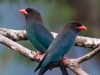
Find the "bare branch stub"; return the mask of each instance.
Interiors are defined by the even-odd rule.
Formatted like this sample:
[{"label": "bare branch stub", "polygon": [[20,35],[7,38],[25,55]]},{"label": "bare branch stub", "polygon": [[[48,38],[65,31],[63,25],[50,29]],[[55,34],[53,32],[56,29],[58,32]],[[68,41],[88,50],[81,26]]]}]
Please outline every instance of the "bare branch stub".
[{"label": "bare branch stub", "polygon": [[3,28],[0,28],[0,34],[9,38],[10,39],[14,40],[13,41],[26,40],[27,40],[26,30],[16,30]]}]

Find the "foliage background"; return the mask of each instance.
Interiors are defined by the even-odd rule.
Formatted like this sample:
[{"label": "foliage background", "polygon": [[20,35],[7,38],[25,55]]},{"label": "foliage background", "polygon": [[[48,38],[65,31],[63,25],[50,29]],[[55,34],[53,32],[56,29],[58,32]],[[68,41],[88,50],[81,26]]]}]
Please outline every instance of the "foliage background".
[{"label": "foliage background", "polygon": [[[62,27],[65,24],[70,21],[79,21],[83,23],[88,29],[89,30],[80,33],[80,35],[89,37],[93,37],[98,38],[100,37],[99,33],[100,29],[100,22],[99,24],[100,18],[100,8],[99,10],[100,4],[99,6],[100,1],[98,0],[0,0],[0,27],[12,29],[19,30],[25,29],[25,23],[23,15],[19,12],[19,9],[30,7],[31,7],[39,11],[41,14],[43,18],[45,24],[47,28],[51,31],[58,32]],[[38,73],[39,72],[34,73],[34,70],[38,64],[38,63],[33,62],[28,59],[20,54],[11,50],[5,46],[1,44],[0,45],[0,75],[37,75]],[[100,56],[99,54],[92,58],[91,60],[87,61],[82,64],[82,69],[91,75],[100,75]],[[81,56],[84,55],[92,50],[92,49],[80,47],[73,47],[69,53],[66,56],[70,58],[76,58]],[[21,41],[17,42],[28,48],[34,50],[36,50],[29,41]],[[53,74],[58,75],[62,75],[60,70],[58,69],[60,68],[56,68],[51,71],[46,72],[45,75],[51,75]],[[69,75],[75,75],[73,72],[68,69]]]}]

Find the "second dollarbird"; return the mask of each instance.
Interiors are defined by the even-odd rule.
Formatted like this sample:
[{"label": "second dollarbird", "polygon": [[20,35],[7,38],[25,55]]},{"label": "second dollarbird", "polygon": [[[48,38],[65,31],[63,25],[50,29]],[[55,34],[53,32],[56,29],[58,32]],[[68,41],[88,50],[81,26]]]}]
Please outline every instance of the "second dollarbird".
[{"label": "second dollarbird", "polygon": [[[31,8],[26,8],[28,9],[23,9],[19,10],[20,12],[24,14],[27,25],[26,26],[26,31],[28,39],[29,39],[36,49],[40,51],[41,53],[45,53],[50,45],[54,39],[53,35],[50,33],[50,32],[44,25],[41,14],[36,10]],[[65,67],[61,67],[61,72],[62,70],[63,75],[67,75],[67,71]]]},{"label": "second dollarbird", "polygon": [[54,40],[49,47],[45,55],[38,66],[35,70],[35,72],[40,68],[41,68],[38,75],[42,75],[51,67],[62,57],[67,53],[68,53],[72,46],[74,45],[76,37],[77,37],[78,33],[82,30],[87,30],[87,28],[80,23],[75,21],[71,22],[70,22],[65,25],[60,31]]}]

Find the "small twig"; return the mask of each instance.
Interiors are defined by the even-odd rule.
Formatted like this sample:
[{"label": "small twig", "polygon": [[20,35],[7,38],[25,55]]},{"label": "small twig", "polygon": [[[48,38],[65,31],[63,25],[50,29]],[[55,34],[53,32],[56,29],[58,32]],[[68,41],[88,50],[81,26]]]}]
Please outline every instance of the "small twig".
[{"label": "small twig", "polygon": [[100,46],[91,52],[83,56],[76,59],[78,62],[79,63],[83,63],[85,61],[90,59],[100,52]]}]

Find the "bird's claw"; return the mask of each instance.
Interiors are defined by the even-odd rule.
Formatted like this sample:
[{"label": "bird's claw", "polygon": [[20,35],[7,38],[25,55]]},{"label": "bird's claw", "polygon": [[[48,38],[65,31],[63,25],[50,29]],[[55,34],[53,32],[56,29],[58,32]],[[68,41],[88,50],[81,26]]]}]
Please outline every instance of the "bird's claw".
[{"label": "bird's claw", "polygon": [[39,58],[43,57],[43,53],[37,51],[35,55],[34,53],[34,57],[37,57],[35,58],[39,57]]},{"label": "bird's claw", "polygon": [[68,61],[70,59],[66,57],[62,57],[61,60],[62,61]]}]

